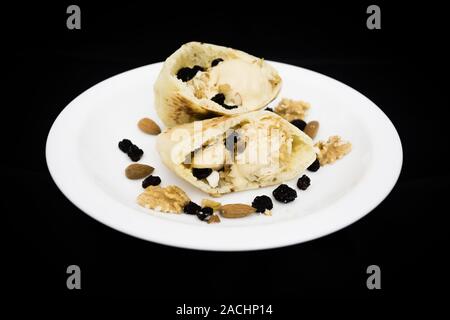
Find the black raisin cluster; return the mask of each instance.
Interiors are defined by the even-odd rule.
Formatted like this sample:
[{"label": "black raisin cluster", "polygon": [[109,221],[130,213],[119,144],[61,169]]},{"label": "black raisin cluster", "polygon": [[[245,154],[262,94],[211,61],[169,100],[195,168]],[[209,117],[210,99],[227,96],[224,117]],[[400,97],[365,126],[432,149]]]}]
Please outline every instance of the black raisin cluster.
[{"label": "black raisin cluster", "polygon": [[312,172],[315,172],[319,170],[320,168],[320,163],[318,159],[317,160],[317,156],[315,160],[310,166],[306,169]]},{"label": "black raisin cluster", "polygon": [[131,142],[131,141],[127,139],[122,139],[124,140],[120,141],[118,145],[120,150],[127,154],[132,161],[136,162],[140,160],[143,154],[143,150],[138,147]]},{"label": "black raisin cluster", "polygon": [[268,196],[264,195],[255,197],[252,203],[252,207],[256,209],[256,212],[264,213],[266,209],[267,210],[272,210],[273,206],[272,200]]},{"label": "black raisin cluster", "polygon": [[161,182],[161,180],[159,176],[154,176],[150,175],[142,181],[142,186],[144,189],[148,187],[149,186],[156,186],[160,184]]},{"label": "black raisin cluster", "polygon": [[304,175],[298,179],[297,183],[297,187],[301,190],[306,190],[310,185],[310,178],[308,176]]},{"label": "black raisin cluster", "polygon": [[184,82],[186,82],[194,78],[198,71],[204,71],[204,68],[200,66],[196,65],[191,68],[187,67],[184,67],[178,70],[177,74],[177,78],[183,81]]},{"label": "black raisin cluster", "polygon": [[195,215],[202,221],[208,220],[211,215],[213,215],[214,210],[210,207],[204,207],[202,208],[197,204],[191,201],[189,203],[185,205],[183,211],[187,214],[191,215]]},{"label": "black raisin cluster", "polygon": [[296,119],[292,121],[291,120],[291,124],[292,124],[298,128],[302,131],[304,130],[306,126],[306,122],[300,119]]},{"label": "black raisin cluster", "polygon": [[192,171],[193,176],[200,180],[203,179],[207,178],[212,172],[212,169],[208,168],[193,168]]},{"label": "black raisin cluster", "polygon": [[283,203],[287,203],[292,201],[296,199],[297,197],[297,193],[296,191],[285,184],[282,184],[276,188],[273,192],[273,195],[276,200]]},{"label": "black raisin cluster", "polygon": [[210,99],[214,102],[220,105],[224,108],[230,110],[239,107],[236,105],[229,105],[225,104],[225,95],[221,93],[219,93]]}]

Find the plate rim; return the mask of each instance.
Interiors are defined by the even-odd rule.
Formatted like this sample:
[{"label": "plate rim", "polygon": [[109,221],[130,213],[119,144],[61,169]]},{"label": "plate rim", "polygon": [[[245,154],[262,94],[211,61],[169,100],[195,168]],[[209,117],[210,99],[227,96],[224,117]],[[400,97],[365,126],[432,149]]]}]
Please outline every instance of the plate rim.
[{"label": "plate rim", "polygon": [[[153,236],[153,233],[144,232],[138,225],[133,225],[134,230],[113,222],[98,214],[94,211],[100,209],[95,205],[89,205],[85,202],[79,200],[78,196],[74,195],[59,171],[54,147],[57,141],[56,135],[58,128],[74,108],[78,101],[106,82],[125,76],[129,73],[136,72],[149,68],[162,66],[163,62],[149,64],[120,73],[97,83],[81,93],[62,109],[54,121],[48,134],[46,141],[45,153],[47,166],[53,180],[65,197],[79,209],[92,218],[111,228],[140,239],[154,242],[160,244],[181,248],[212,251],[239,251],[262,250],[275,248],[298,244],[326,236],[344,228],[363,218],[379,205],[390,193],[399,179],[403,163],[403,150],[400,137],[393,123],[381,109],[367,97],[358,91],[340,81],[318,72],[301,67],[279,62],[267,61],[275,66],[280,65],[290,68],[294,68],[326,79],[344,87],[368,102],[372,109],[390,130],[392,134],[390,142],[394,147],[396,164],[389,176],[389,180],[378,193],[376,199],[372,199],[371,203],[360,209],[358,214],[343,216],[326,229],[305,234],[301,237],[285,237],[279,240],[268,243],[258,243],[252,242],[245,244],[232,242],[227,244],[214,242],[200,242],[198,235],[199,229],[206,236],[213,236],[219,229],[201,225],[197,226],[183,224],[185,231],[189,231],[193,238],[183,239],[188,241],[175,240],[169,237]],[[283,227],[288,230],[293,227],[290,221],[279,221],[275,224],[252,226],[232,226],[222,229],[233,235],[237,232],[242,232],[243,229],[249,231],[256,229],[265,232],[270,232]],[[160,225],[174,228],[174,221],[158,219]],[[340,210],[338,201],[321,211]],[[120,205],[126,211],[134,209],[125,206],[117,201],[114,205]],[[299,220],[304,221],[313,217],[307,216]],[[102,196],[106,195],[102,190],[96,187],[100,191]]]}]

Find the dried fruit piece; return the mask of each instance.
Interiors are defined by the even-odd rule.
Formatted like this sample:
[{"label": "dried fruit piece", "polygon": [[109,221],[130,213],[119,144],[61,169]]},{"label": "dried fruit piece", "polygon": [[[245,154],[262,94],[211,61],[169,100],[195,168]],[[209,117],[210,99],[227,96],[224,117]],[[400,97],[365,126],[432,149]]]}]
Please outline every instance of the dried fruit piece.
[{"label": "dried fruit piece", "polygon": [[301,190],[306,190],[310,185],[310,178],[308,176],[304,175],[298,179],[297,183],[297,187]]},{"label": "dried fruit piece", "polygon": [[159,186],[150,186],[146,188],[144,192],[139,195],[137,199],[138,204],[146,208],[154,209],[163,212],[182,213],[184,207],[190,200],[189,198],[183,190],[176,186],[173,185],[163,188]]},{"label": "dried fruit piece", "polygon": [[292,120],[291,123],[292,124],[302,131],[304,130],[306,126],[306,122],[300,119],[294,119],[296,120]]},{"label": "dried fruit piece", "polygon": [[207,178],[212,172],[212,169],[208,168],[193,168],[192,171],[193,176],[200,180],[203,179]]},{"label": "dried fruit piece", "polygon": [[350,152],[352,147],[350,142],[346,142],[342,140],[340,136],[331,136],[326,142],[320,141],[314,145],[318,150],[318,160],[320,163],[320,165],[330,164],[341,158]]},{"label": "dried fruit piece", "polygon": [[144,132],[151,135],[157,135],[162,132],[161,131],[160,127],[151,119],[149,118],[141,118],[143,119],[139,120],[138,125],[139,129]]},{"label": "dried fruit piece", "polygon": [[220,211],[223,217],[228,218],[238,218],[245,217],[255,212],[257,210],[256,209],[248,205],[244,204],[229,204],[221,206]]},{"label": "dried fruit piece", "polygon": [[218,104],[223,105],[225,101],[225,95],[223,93],[219,93],[217,94],[211,98],[212,101]]},{"label": "dried fruit piece", "polygon": [[234,109],[239,107],[236,105],[232,105],[222,104],[222,107],[228,110]]},{"label": "dried fruit piece", "polygon": [[320,168],[320,163],[318,159],[316,157],[316,159],[307,169],[308,171],[315,172],[319,170]]},{"label": "dried fruit piece", "polygon": [[187,214],[192,215],[196,215],[201,209],[201,207],[197,204],[191,201],[184,206],[183,211]]},{"label": "dried fruit piece", "polygon": [[198,71],[204,71],[204,68],[201,67],[197,65],[196,65],[192,68],[186,67],[179,69],[179,71],[177,73],[177,78],[183,81],[184,82],[186,82],[194,78]]},{"label": "dried fruit piece", "polygon": [[223,93],[219,93],[210,99],[212,100],[212,101],[220,105],[224,108],[229,110],[239,107],[236,105],[229,105],[225,104],[225,96]]},{"label": "dried fruit piece", "polygon": [[127,139],[124,139],[118,143],[118,145],[119,149],[125,153],[127,153],[132,144],[132,142],[131,141]]},{"label": "dried fruit piece", "polygon": [[216,58],[218,59],[214,59],[211,63],[211,67],[213,67],[217,65],[221,62],[224,61],[222,58]]},{"label": "dried fruit piece", "polygon": [[212,215],[214,211],[213,208],[209,207],[203,207],[201,210],[201,212],[208,215]]},{"label": "dried fruit piece", "polygon": [[154,170],[154,168],[148,165],[142,164],[130,164],[125,170],[125,174],[127,178],[132,179],[141,179],[146,177],[151,174]]},{"label": "dried fruit piece", "polygon": [[213,209],[209,207],[205,207],[201,209],[200,212],[197,213],[197,217],[202,221],[209,218],[213,213]]},{"label": "dried fruit piece", "polygon": [[161,182],[161,181],[160,177],[156,176],[149,175],[146,179],[143,180],[142,185],[142,186],[144,189],[148,187],[149,186],[156,186],[160,184]]},{"label": "dried fruit piece", "polygon": [[203,199],[201,203],[203,207],[210,207],[214,210],[219,210],[220,206],[221,208],[221,204],[222,203],[218,202],[208,199]]},{"label": "dried fruit piece", "polygon": [[207,222],[209,224],[216,223],[220,223],[221,221],[219,216],[217,215],[214,215],[210,216],[210,217]]},{"label": "dried fruit piece", "polygon": [[253,200],[252,205],[256,210],[256,212],[264,213],[266,210],[270,210],[273,208],[273,204],[271,198],[265,195],[261,196],[258,196]]},{"label": "dried fruit piece", "polygon": [[282,184],[276,188],[273,192],[273,195],[277,201],[284,203],[287,203],[292,201],[296,199],[297,197],[297,193],[296,191],[285,184]]},{"label": "dried fruit piece", "polygon": [[142,149],[141,149],[134,144],[129,147],[127,154],[132,161],[136,162],[140,160],[143,154],[144,153]]},{"label": "dried fruit piece", "polygon": [[304,130],[304,134],[305,133],[312,139],[314,139],[316,137],[319,127],[319,122],[317,121],[309,121]]}]

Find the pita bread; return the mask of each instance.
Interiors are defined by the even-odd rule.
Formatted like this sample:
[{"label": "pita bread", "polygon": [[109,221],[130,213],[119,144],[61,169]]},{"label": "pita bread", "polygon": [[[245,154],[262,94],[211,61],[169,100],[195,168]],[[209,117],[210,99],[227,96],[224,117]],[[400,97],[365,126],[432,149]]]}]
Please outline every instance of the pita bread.
[{"label": "pita bread", "polygon": [[[155,104],[158,115],[167,127],[171,127],[177,125],[224,115],[232,115],[250,112],[263,108],[278,95],[281,87],[281,78],[273,67],[263,60],[241,51],[221,46],[197,42],[191,42],[184,45],[167,58],[154,85]],[[185,82],[176,77],[181,68],[192,68],[199,65],[205,71],[198,71],[192,79]],[[224,94],[226,107],[211,100],[216,94]],[[219,63],[212,66],[214,60]]]},{"label": "pita bread", "polygon": [[[278,184],[294,178],[302,173],[316,158],[312,140],[300,130],[273,112],[265,111],[255,111],[250,113],[218,117],[211,119],[189,123],[166,129],[157,138],[157,149],[164,164],[179,176],[196,187],[213,196],[219,196],[227,193]],[[206,178],[196,178],[193,169],[207,172],[212,168],[212,174],[217,171],[215,179],[210,175]],[[218,174],[219,178],[217,185],[212,180],[216,179]]]}]

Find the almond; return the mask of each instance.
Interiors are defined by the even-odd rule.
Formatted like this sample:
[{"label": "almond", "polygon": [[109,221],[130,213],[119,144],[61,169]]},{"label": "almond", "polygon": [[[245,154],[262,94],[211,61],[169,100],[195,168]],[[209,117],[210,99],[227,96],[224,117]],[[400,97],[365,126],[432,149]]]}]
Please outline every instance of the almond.
[{"label": "almond", "polygon": [[304,130],[304,134],[305,133],[312,139],[314,139],[316,137],[319,127],[319,122],[317,121],[310,121],[306,126]]},{"label": "almond", "polygon": [[148,165],[136,163],[134,164],[130,164],[125,170],[125,174],[127,178],[135,180],[136,179],[141,179],[146,177],[151,174],[154,170],[154,168]]},{"label": "almond", "polygon": [[144,132],[151,135],[157,135],[162,132],[161,131],[160,127],[152,120],[148,118],[144,118],[138,121],[138,127]]},{"label": "almond", "polygon": [[244,204],[228,204],[220,207],[220,211],[223,217],[228,218],[238,218],[245,217],[255,212],[257,210],[256,209],[248,205]]}]

